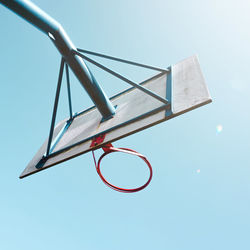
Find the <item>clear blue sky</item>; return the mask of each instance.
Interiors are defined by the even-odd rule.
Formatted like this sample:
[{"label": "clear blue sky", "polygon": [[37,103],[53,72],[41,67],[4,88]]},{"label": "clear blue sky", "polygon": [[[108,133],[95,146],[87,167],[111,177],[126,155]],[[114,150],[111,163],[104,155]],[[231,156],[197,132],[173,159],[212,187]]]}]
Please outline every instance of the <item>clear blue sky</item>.
[{"label": "clear blue sky", "polygon": [[[144,191],[134,194],[121,194],[106,187],[96,174],[91,154],[87,154],[24,179],[18,179],[19,175],[36,152],[48,134],[60,60],[60,55],[45,35],[0,4],[0,79],[1,83],[0,100],[1,113],[0,174],[0,249],[9,250],[23,249],[30,250],[74,249],[103,250],[168,250],[221,250],[250,249],[250,162],[249,158],[250,140],[250,73],[250,31],[250,4],[248,0],[172,1],[158,0],[96,1],[37,0],[34,2],[61,23],[77,47],[83,48],[162,67],[166,67],[194,54],[198,54],[204,75],[213,99],[213,103],[156,126],[115,143],[116,146],[132,148],[146,155],[153,165],[154,173],[152,183]],[[143,163],[120,154],[105,160],[104,172],[115,184],[133,186],[144,182],[147,175]],[[93,72],[109,96],[128,86],[92,67]],[[93,105],[79,83],[73,77],[72,85],[74,111],[79,111]],[[135,80],[142,80],[152,73],[114,63],[106,64]],[[59,120],[68,115],[65,87],[59,109]]]}]

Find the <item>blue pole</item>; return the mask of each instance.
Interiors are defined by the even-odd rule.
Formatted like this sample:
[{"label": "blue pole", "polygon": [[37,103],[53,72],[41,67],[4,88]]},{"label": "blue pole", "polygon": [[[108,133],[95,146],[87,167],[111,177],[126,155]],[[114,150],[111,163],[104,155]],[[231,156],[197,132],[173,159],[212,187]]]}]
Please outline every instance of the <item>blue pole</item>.
[{"label": "blue pole", "polygon": [[28,0],[0,0],[0,2],[8,8],[32,24],[46,34],[52,41],[64,59],[76,76],[89,95],[92,100],[102,115],[104,119],[111,118],[115,113],[115,109],[114,107],[102,89],[99,85],[83,60],[72,51],[76,51],[76,48],[66,33],[61,25],[55,20],[34,4]]}]

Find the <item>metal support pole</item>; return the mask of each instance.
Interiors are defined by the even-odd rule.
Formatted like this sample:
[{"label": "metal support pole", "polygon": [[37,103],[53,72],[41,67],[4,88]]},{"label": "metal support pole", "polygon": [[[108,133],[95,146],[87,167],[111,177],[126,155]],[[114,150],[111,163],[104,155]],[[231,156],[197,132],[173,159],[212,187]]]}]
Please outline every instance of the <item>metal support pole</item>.
[{"label": "metal support pole", "polygon": [[62,57],[61,62],[59,74],[58,81],[55,98],[53,112],[52,117],[50,130],[48,142],[47,146],[46,157],[49,156],[50,152],[50,150],[53,134],[54,130],[55,122],[57,111],[58,103],[60,92],[62,80],[64,65],[64,60]]},{"label": "metal support pole", "polygon": [[96,56],[105,58],[111,60],[117,61],[123,63],[130,64],[136,66],[145,68],[157,71],[164,72],[169,72],[169,70],[168,69],[164,69],[152,66],[139,63],[132,61],[127,60],[115,57],[103,54],[95,52],[82,49],[78,48],[77,47],[77,51],[88,54]]},{"label": "metal support pole", "polygon": [[81,58],[73,53],[76,49],[76,48],[60,24],[56,21],[34,4],[28,0],[0,0],[0,4],[1,3],[32,24],[46,34],[52,41],[64,59],[76,76],[102,115],[105,120],[111,117],[115,114],[115,109],[114,107],[102,89],[97,82],[84,62]]},{"label": "metal support pole", "polygon": [[67,84],[67,89],[68,97],[69,107],[70,119],[74,118],[73,117],[72,112],[72,107],[71,94],[70,87],[69,72],[68,66],[69,65],[65,64],[66,68],[66,72]]}]

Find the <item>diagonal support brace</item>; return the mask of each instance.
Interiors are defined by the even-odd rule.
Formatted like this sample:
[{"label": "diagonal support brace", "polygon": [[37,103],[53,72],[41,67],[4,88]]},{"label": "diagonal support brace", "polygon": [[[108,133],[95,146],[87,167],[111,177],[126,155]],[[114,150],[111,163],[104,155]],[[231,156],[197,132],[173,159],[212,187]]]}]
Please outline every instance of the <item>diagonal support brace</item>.
[{"label": "diagonal support brace", "polygon": [[63,73],[64,65],[65,63],[63,58],[62,57],[61,61],[59,74],[57,87],[56,92],[52,117],[50,130],[49,135],[48,141],[46,155],[44,156],[48,157],[50,153],[50,149],[53,135],[54,128],[55,126],[55,122],[57,111],[59,98],[61,86]]},{"label": "diagonal support brace", "polygon": [[126,82],[136,88],[137,88],[145,93],[162,102],[165,104],[169,104],[169,101],[166,99],[165,99],[151,91],[141,85],[138,84],[132,81],[112,70],[106,67],[92,59],[84,55],[77,51],[73,51],[74,53],[87,61],[93,64],[107,72],[120,79]]}]

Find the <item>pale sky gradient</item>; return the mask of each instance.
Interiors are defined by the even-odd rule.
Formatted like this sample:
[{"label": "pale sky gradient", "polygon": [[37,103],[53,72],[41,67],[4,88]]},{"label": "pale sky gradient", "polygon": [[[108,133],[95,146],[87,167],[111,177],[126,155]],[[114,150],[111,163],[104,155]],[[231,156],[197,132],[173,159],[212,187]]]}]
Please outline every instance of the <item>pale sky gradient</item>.
[{"label": "pale sky gradient", "polygon": [[[213,103],[114,143],[118,147],[129,147],[146,155],[152,164],[154,172],[152,183],[144,191],[134,194],[122,194],[105,187],[96,173],[91,154],[87,154],[24,179],[18,179],[19,175],[36,152],[48,134],[60,61],[60,55],[45,35],[0,4],[1,89],[0,94],[1,117],[0,170],[0,250],[53,250],[57,249],[120,250],[222,250],[250,250],[250,162],[249,158],[250,140],[250,76],[249,72],[250,62],[250,2],[246,0],[174,1],[158,0],[154,1],[138,0],[78,1],[35,0],[35,3],[61,23],[73,41],[78,47],[161,67],[166,67],[194,54],[198,54],[202,70],[212,97]],[[115,154],[104,160],[104,173],[113,183],[126,186],[143,183],[147,175],[143,163],[139,160]],[[128,86],[94,67],[90,69],[110,97]],[[87,95],[73,76],[72,81],[73,111],[80,111],[92,105]],[[99,60],[132,79],[139,81],[149,76],[150,72],[133,67]],[[58,120],[68,116],[64,81]]]}]

